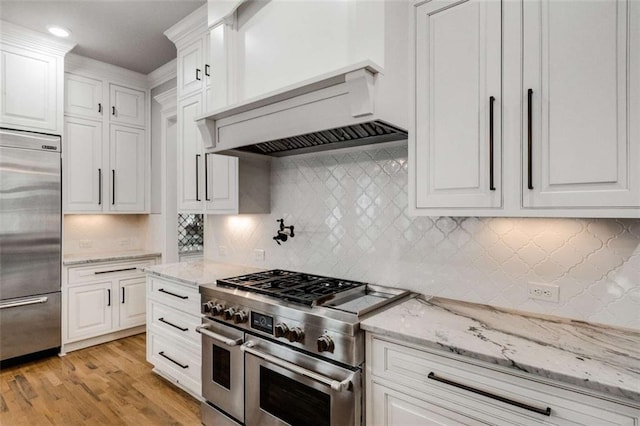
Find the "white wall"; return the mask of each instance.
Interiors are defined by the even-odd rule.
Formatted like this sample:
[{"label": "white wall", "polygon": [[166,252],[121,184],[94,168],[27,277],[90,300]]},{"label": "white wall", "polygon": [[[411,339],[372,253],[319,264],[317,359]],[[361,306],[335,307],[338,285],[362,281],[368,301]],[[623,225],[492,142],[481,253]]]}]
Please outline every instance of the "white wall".
[{"label": "white wall", "polygon": [[[276,159],[272,162],[271,215],[208,216],[205,225],[205,258],[256,266],[284,268],[400,287],[428,294],[516,309],[640,329],[640,220],[465,218],[439,217],[409,217],[407,213],[407,144],[393,147],[373,148],[347,153],[338,152]],[[560,286],[560,304],[527,299],[528,281],[554,283]],[[276,220],[281,217],[294,226],[296,237],[279,246],[272,239],[276,232]],[[266,250],[266,262],[255,262],[253,252],[257,248]],[[226,247],[229,255],[221,257],[217,248],[221,245]]]}]

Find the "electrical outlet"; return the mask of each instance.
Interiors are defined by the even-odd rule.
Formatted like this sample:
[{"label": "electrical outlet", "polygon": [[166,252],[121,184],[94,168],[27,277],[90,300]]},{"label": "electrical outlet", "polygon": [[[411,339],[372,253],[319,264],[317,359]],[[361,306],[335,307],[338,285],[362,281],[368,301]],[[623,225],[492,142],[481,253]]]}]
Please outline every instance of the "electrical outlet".
[{"label": "electrical outlet", "polygon": [[228,255],[228,251],[226,246],[221,245],[219,246],[218,247],[218,252],[219,256],[224,257]]},{"label": "electrical outlet", "polygon": [[92,248],[92,241],[90,240],[79,240],[79,248],[83,248],[85,249]]},{"label": "electrical outlet", "polygon": [[255,249],[254,252],[254,261],[261,262],[265,260],[265,250],[261,249]]},{"label": "electrical outlet", "polygon": [[120,238],[118,241],[118,245],[121,247],[129,247],[131,243],[130,239],[128,238]]},{"label": "electrical outlet", "polygon": [[530,299],[534,299],[557,303],[559,302],[559,285],[530,282],[528,286],[528,296]]}]

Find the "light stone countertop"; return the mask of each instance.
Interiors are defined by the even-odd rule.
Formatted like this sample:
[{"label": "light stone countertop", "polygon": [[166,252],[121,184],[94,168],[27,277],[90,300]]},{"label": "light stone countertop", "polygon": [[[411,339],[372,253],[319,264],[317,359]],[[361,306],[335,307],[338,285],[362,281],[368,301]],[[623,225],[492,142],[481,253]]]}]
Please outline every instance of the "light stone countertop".
[{"label": "light stone countertop", "polygon": [[231,277],[261,271],[261,269],[245,266],[216,262],[205,260],[198,260],[185,262],[156,265],[143,268],[144,272],[164,278],[175,280],[190,285],[196,286],[213,283],[218,279]]},{"label": "light stone countertop", "polygon": [[114,261],[133,260],[141,258],[160,257],[162,253],[153,251],[135,250],[127,250],[125,251],[118,251],[91,253],[69,254],[63,255],[63,265],[68,266],[74,265],[95,263],[99,262]]},{"label": "light stone countertop", "polygon": [[447,299],[418,296],[371,317],[361,323],[361,328],[375,334],[391,337],[430,348],[443,350],[498,365],[640,402],[640,331],[610,327],[554,317],[531,316],[525,313]]}]

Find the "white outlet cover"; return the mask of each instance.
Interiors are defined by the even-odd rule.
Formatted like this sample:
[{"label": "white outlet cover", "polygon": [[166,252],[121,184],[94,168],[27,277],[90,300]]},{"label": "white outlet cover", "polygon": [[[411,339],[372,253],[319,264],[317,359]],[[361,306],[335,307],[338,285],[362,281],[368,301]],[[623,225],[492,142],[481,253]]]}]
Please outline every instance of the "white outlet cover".
[{"label": "white outlet cover", "polygon": [[555,284],[539,283],[533,282],[529,282],[528,287],[528,298],[531,299],[547,301],[548,302],[559,303],[559,286]]},{"label": "white outlet cover", "polygon": [[220,256],[226,256],[228,255],[228,251],[226,246],[222,245],[221,245],[219,246],[218,247],[218,252]]},{"label": "white outlet cover", "polygon": [[90,240],[86,240],[87,239],[83,240],[79,240],[79,248],[91,248],[92,246],[92,241]]},{"label": "white outlet cover", "polygon": [[254,260],[257,261],[264,261],[265,259],[265,250],[261,249],[254,249]]}]

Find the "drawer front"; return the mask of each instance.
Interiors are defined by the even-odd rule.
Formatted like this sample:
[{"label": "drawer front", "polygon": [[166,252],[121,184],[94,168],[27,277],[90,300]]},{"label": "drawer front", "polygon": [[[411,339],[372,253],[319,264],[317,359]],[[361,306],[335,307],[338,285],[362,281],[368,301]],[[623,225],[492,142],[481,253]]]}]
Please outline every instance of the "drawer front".
[{"label": "drawer front", "polygon": [[148,305],[149,309],[149,324],[153,325],[157,330],[161,330],[163,335],[172,335],[179,338],[185,339],[191,342],[195,345],[200,346],[201,342],[201,338],[200,334],[196,332],[196,327],[202,324],[200,316],[191,315],[152,300],[150,300]]},{"label": "drawer front", "polygon": [[[640,415],[640,410],[631,407],[564,389],[534,380],[530,380],[439,355],[419,350],[370,336],[369,341],[371,353],[371,371],[374,376],[385,379],[384,382],[405,388],[407,393],[412,394],[416,391],[424,393],[427,398],[431,397],[450,401],[457,412],[497,424],[567,424],[636,425],[635,421]],[[535,412],[531,408],[543,409],[550,408],[550,416]]]},{"label": "drawer front", "polygon": [[153,300],[193,315],[200,315],[200,297],[197,287],[185,285],[166,280],[153,277],[148,277],[148,296]]},{"label": "drawer front", "polygon": [[77,266],[67,267],[67,282],[69,286],[78,284],[82,284],[93,281],[104,280],[108,280],[115,278],[134,276],[145,276],[138,268],[154,265],[156,262],[155,258],[142,260],[117,262],[94,263],[84,266]]},{"label": "drawer front", "polygon": [[158,369],[198,394],[201,394],[201,370],[200,355],[196,355],[191,351],[186,351],[181,348],[180,344],[174,340],[165,338],[156,332],[150,331],[147,338],[148,352],[149,361]]}]

